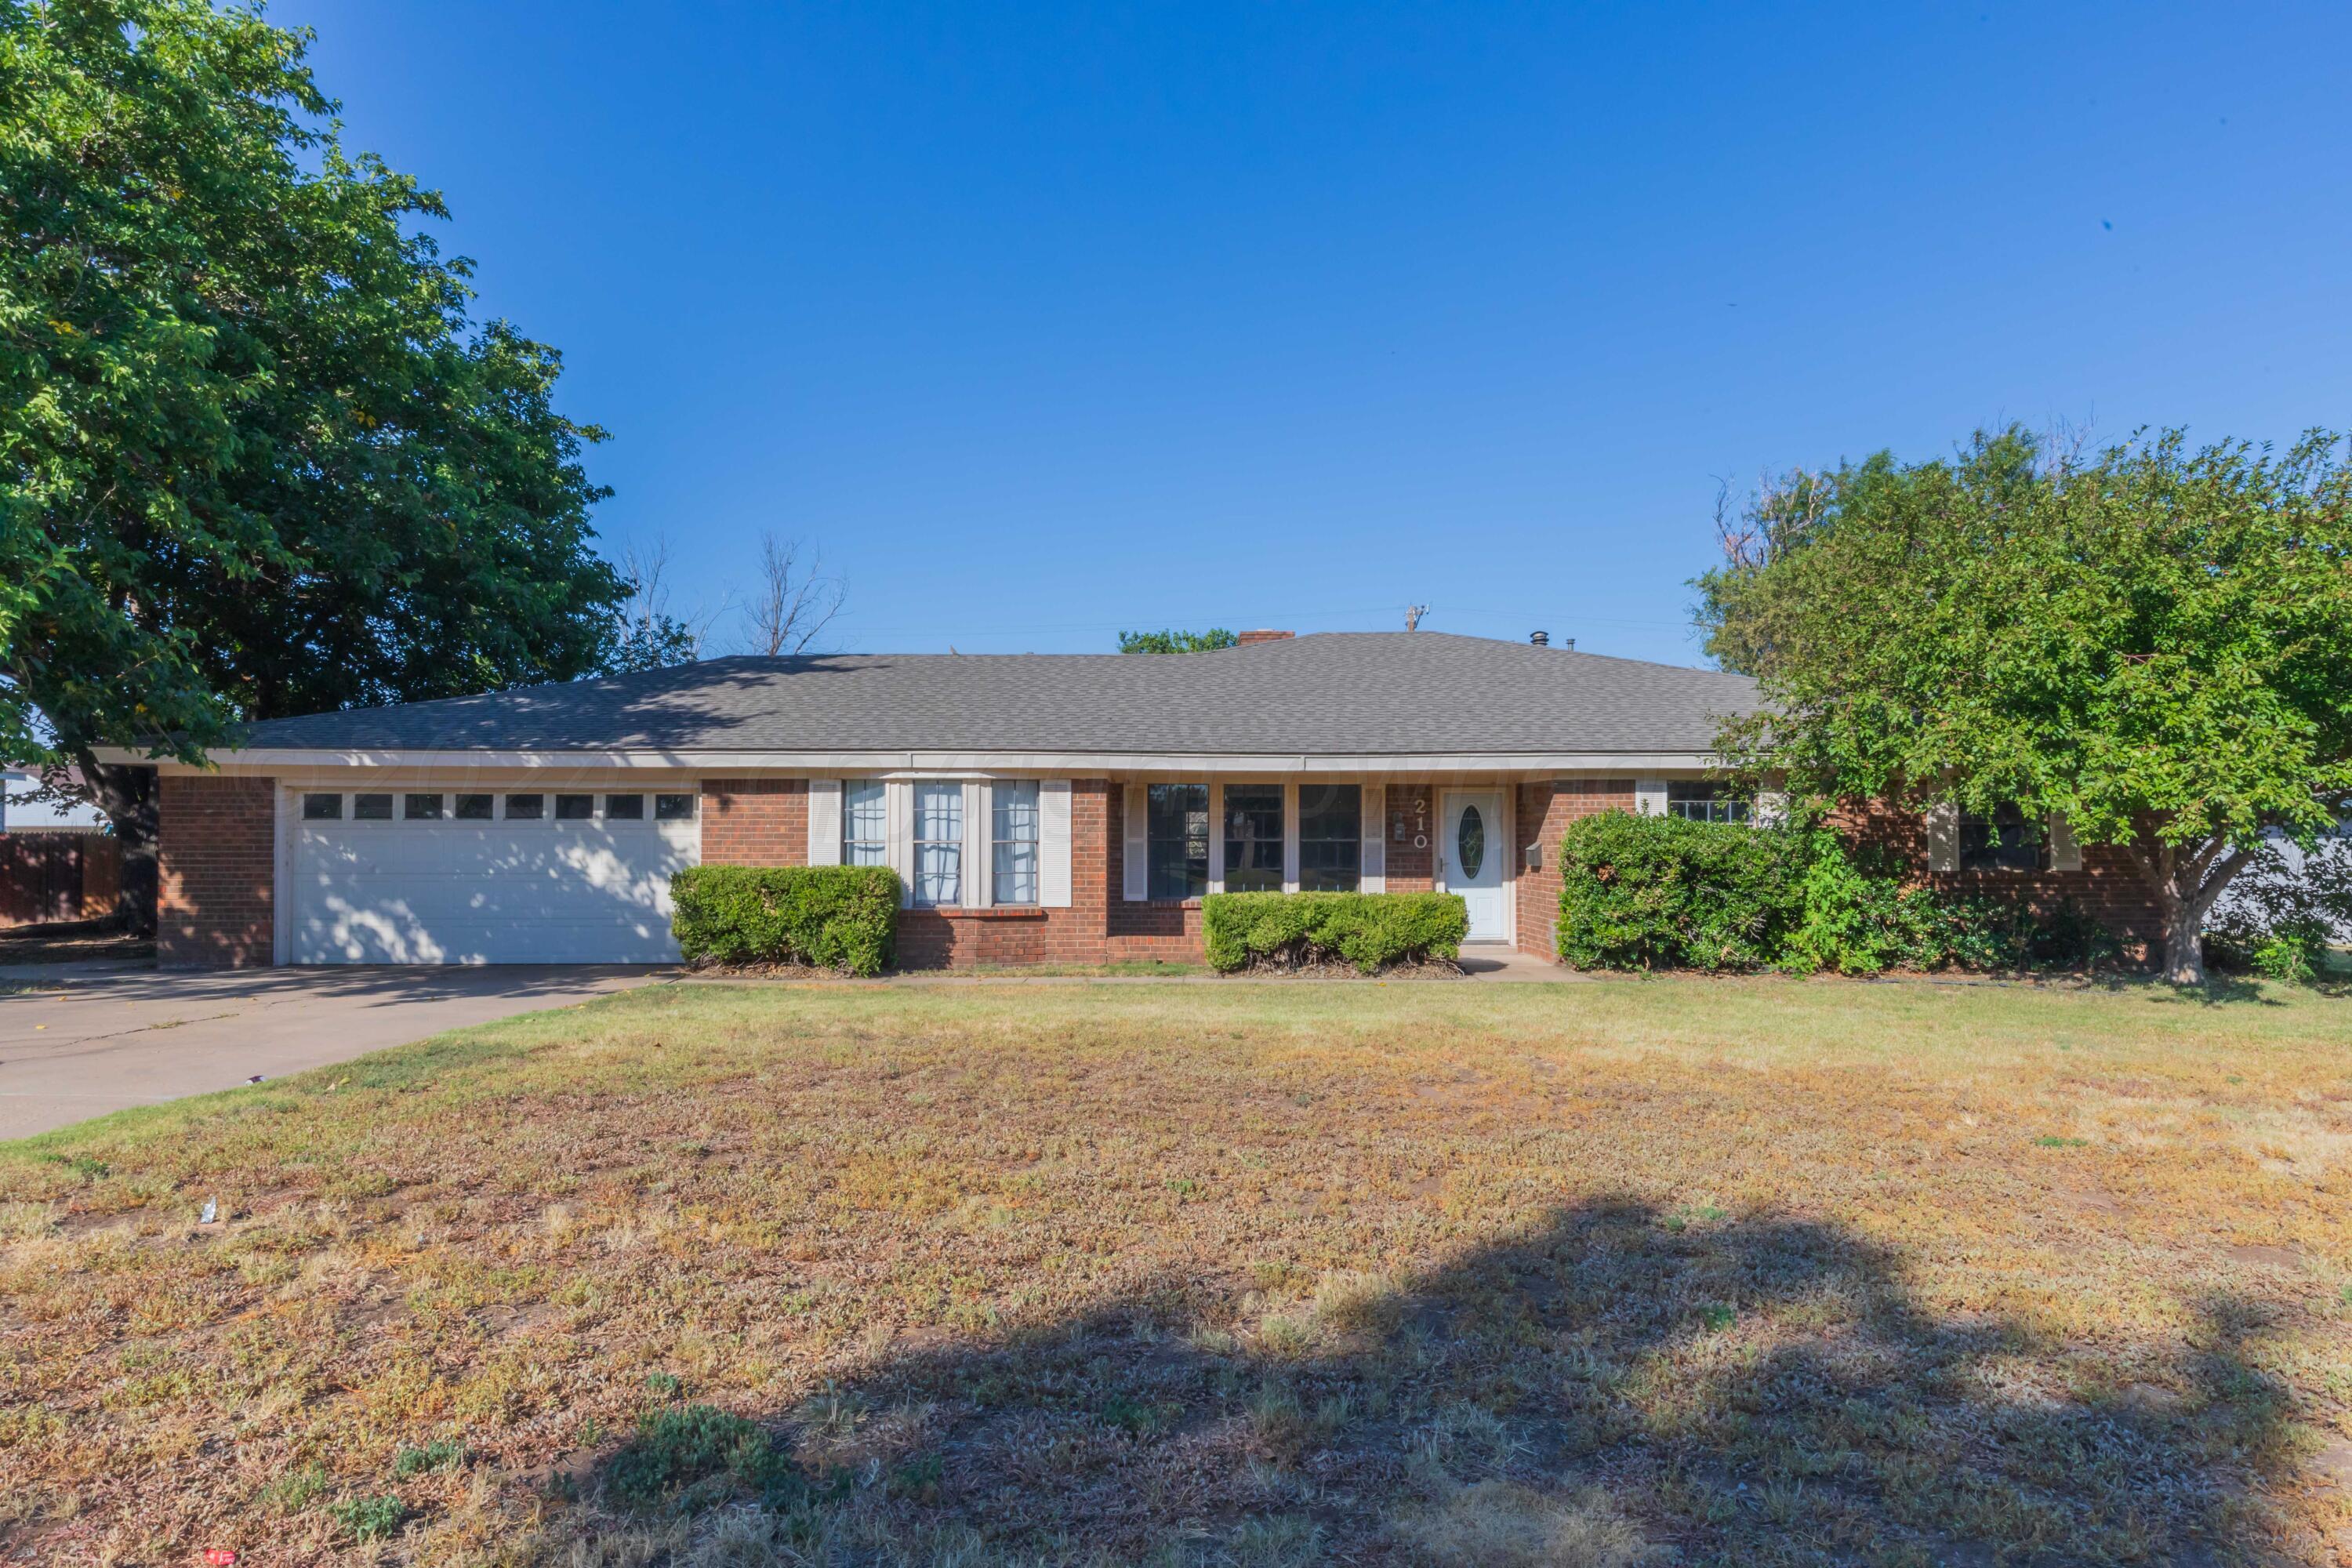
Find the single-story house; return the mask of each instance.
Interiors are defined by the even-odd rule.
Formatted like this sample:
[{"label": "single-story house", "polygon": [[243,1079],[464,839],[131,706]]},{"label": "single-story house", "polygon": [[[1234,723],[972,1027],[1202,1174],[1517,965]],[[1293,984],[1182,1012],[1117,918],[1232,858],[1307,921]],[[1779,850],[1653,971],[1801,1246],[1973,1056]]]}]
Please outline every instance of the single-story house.
[{"label": "single-story house", "polygon": [[[907,966],[1198,958],[1204,894],[1255,889],[1447,890],[1466,900],[1472,941],[1552,955],[1559,836],[1572,818],[1613,808],[1723,817],[1744,810],[1708,778],[1716,721],[1758,701],[1746,678],[1521,643],[1423,632],[1311,635],[1255,631],[1231,649],[1183,655],[868,655],[723,658],[639,674],[257,723],[207,769],[165,764],[159,778],[160,956],[174,965],[674,961],[667,878],[692,865],[887,864],[905,879],[898,958]],[[1936,870],[2022,875],[2051,891],[2113,885],[2112,868],[2067,860],[2000,866],[2001,826],[1969,824]]]}]

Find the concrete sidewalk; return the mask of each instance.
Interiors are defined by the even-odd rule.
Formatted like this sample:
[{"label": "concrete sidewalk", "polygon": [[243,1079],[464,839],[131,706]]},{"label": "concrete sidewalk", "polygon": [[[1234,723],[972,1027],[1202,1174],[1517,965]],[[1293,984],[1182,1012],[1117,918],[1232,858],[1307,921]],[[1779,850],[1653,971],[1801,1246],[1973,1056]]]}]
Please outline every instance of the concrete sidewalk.
[{"label": "concrete sidewalk", "polygon": [[257,1074],[270,1079],[469,1025],[575,1002],[656,980],[674,972],[652,966],[508,966],[446,968],[355,968],[181,972],[102,963],[0,966],[0,1140],[22,1137],[122,1108],[238,1086]]}]

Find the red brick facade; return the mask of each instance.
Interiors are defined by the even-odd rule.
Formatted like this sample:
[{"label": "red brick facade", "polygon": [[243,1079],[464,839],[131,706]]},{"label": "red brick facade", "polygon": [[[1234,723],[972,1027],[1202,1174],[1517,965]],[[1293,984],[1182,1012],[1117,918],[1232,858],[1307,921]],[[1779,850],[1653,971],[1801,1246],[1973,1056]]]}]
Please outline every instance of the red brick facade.
[{"label": "red brick facade", "polygon": [[158,780],[158,963],[166,968],[257,966],[272,963],[275,847],[275,780],[271,778],[166,773]]},{"label": "red brick facade", "polygon": [[2153,894],[2126,849],[2119,846],[2083,845],[2080,869],[2066,871],[1987,870],[1940,872],[1930,871],[1926,824],[1921,816],[1873,805],[1846,811],[1837,825],[1857,840],[1883,847],[1901,865],[1911,868],[1913,880],[1954,894],[1992,894],[2020,900],[2039,914],[2046,915],[2070,901],[2117,936],[2128,958],[2145,963],[2161,949],[2161,916]]},{"label": "red brick facade", "polygon": [[706,863],[757,867],[799,866],[807,864],[807,783],[806,779],[706,779],[701,783],[702,858]]},{"label": "red brick facade", "polygon": [[[1561,888],[1558,859],[1559,840],[1570,822],[1612,809],[1633,811],[1635,807],[1635,782],[1631,779],[1568,779],[1526,783],[1518,785],[1515,804],[1515,843],[1517,949],[1557,961],[1556,931]],[[1529,865],[1529,850],[1537,851],[1534,868]]]}]

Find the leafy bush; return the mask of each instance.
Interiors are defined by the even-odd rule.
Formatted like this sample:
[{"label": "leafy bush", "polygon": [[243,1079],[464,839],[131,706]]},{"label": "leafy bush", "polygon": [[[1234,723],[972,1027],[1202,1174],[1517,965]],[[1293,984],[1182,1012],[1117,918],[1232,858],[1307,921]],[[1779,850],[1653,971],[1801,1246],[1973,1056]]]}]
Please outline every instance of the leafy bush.
[{"label": "leafy bush", "polygon": [[1307,893],[1215,894],[1203,900],[1203,927],[1206,954],[1211,966],[1228,973],[1256,963],[1287,967],[1338,957],[1369,974],[1398,962],[1432,958],[1454,960],[1467,931],[1466,906],[1458,895],[1433,893]]},{"label": "leafy bush", "polygon": [[1562,889],[1558,939],[1560,956],[1579,968],[1695,968],[1748,971],[1779,962],[1805,910],[1804,879],[1812,859],[1810,836],[1794,829],[1701,822],[1612,811],[1579,820],[1562,837],[1559,857]]},{"label": "leafy bush", "polygon": [[1877,973],[1892,968],[1997,970],[2086,967],[2112,960],[2117,949],[2111,932],[2070,901],[2043,915],[2019,901],[1988,895],[1952,896],[1910,884],[1871,855],[1853,852],[1825,826],[1711,824],[1617,811],[1579,820],[1562,837],[1559,950],[1564,959],[1580,968],[1696,968],[1728,972],[1779,967],[1801,973]]},{"label": "leafy bush", "polygon": [[806,1500],[811,1490],[805,1473],[769,1431],[745,1417],[700,1404],[659,1408],[641,1415],[635,1437],[605,1464],[601,1480],[606,1500],[629,1512],[646,1513],[672,1504],[683,1510],[745,1491],[771,1506],[790,1507]]},{"label": "leafy bush", "polygon": [[389,1539],[405,1518],[405,1508],[398,1498],[387,1495],[352,1499],[331,1505],[329,1513],[352,1534],[361,1543]]},{"label": "leafy bush", "polygon": [[880,867],[757,868],[702,866],[678,871],[672,877],[673,926],[683,954],[689,963],[800,963],[869,976],[880,973],[892,961],[901,883],[895,871]]}]

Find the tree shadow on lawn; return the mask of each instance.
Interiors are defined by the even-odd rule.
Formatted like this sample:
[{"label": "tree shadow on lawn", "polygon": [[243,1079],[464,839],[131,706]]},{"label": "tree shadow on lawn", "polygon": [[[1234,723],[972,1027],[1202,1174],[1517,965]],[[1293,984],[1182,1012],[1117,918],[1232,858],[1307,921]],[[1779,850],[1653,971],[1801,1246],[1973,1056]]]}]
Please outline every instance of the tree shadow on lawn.
[{"label": "tree shadow on lawn", "polygon": [[2194,1351],[2111,1354],[2095,1364],[2129,1383],[2061,1388],[2064,1347],[2000,1319],[1934,1319],[1913,1308],[1890,1253],[1825,1224],[1674,1214],[1622,1201],[1564,1210],[1541,1229],[1417,1279],[1325,1276],[1318,1285],[1261,1264],[1254,1280],[1172,1280],[1126,1293],[1087,1316],[973,1344],[897,1348],[849,1385],[766,1414],[787,1484],[740,1465],[624,1510],[613,1479],[646,1474],[643,1435],[584,1475],[581,1510],[557,1524],[574,1562],[1347,1563],[1906,1563],[2315,1562],[2264,1495],[2294,1481],[2287,1392],[2248,1363],[2267,1309],[2231,1298],[2209,1301]]}]

